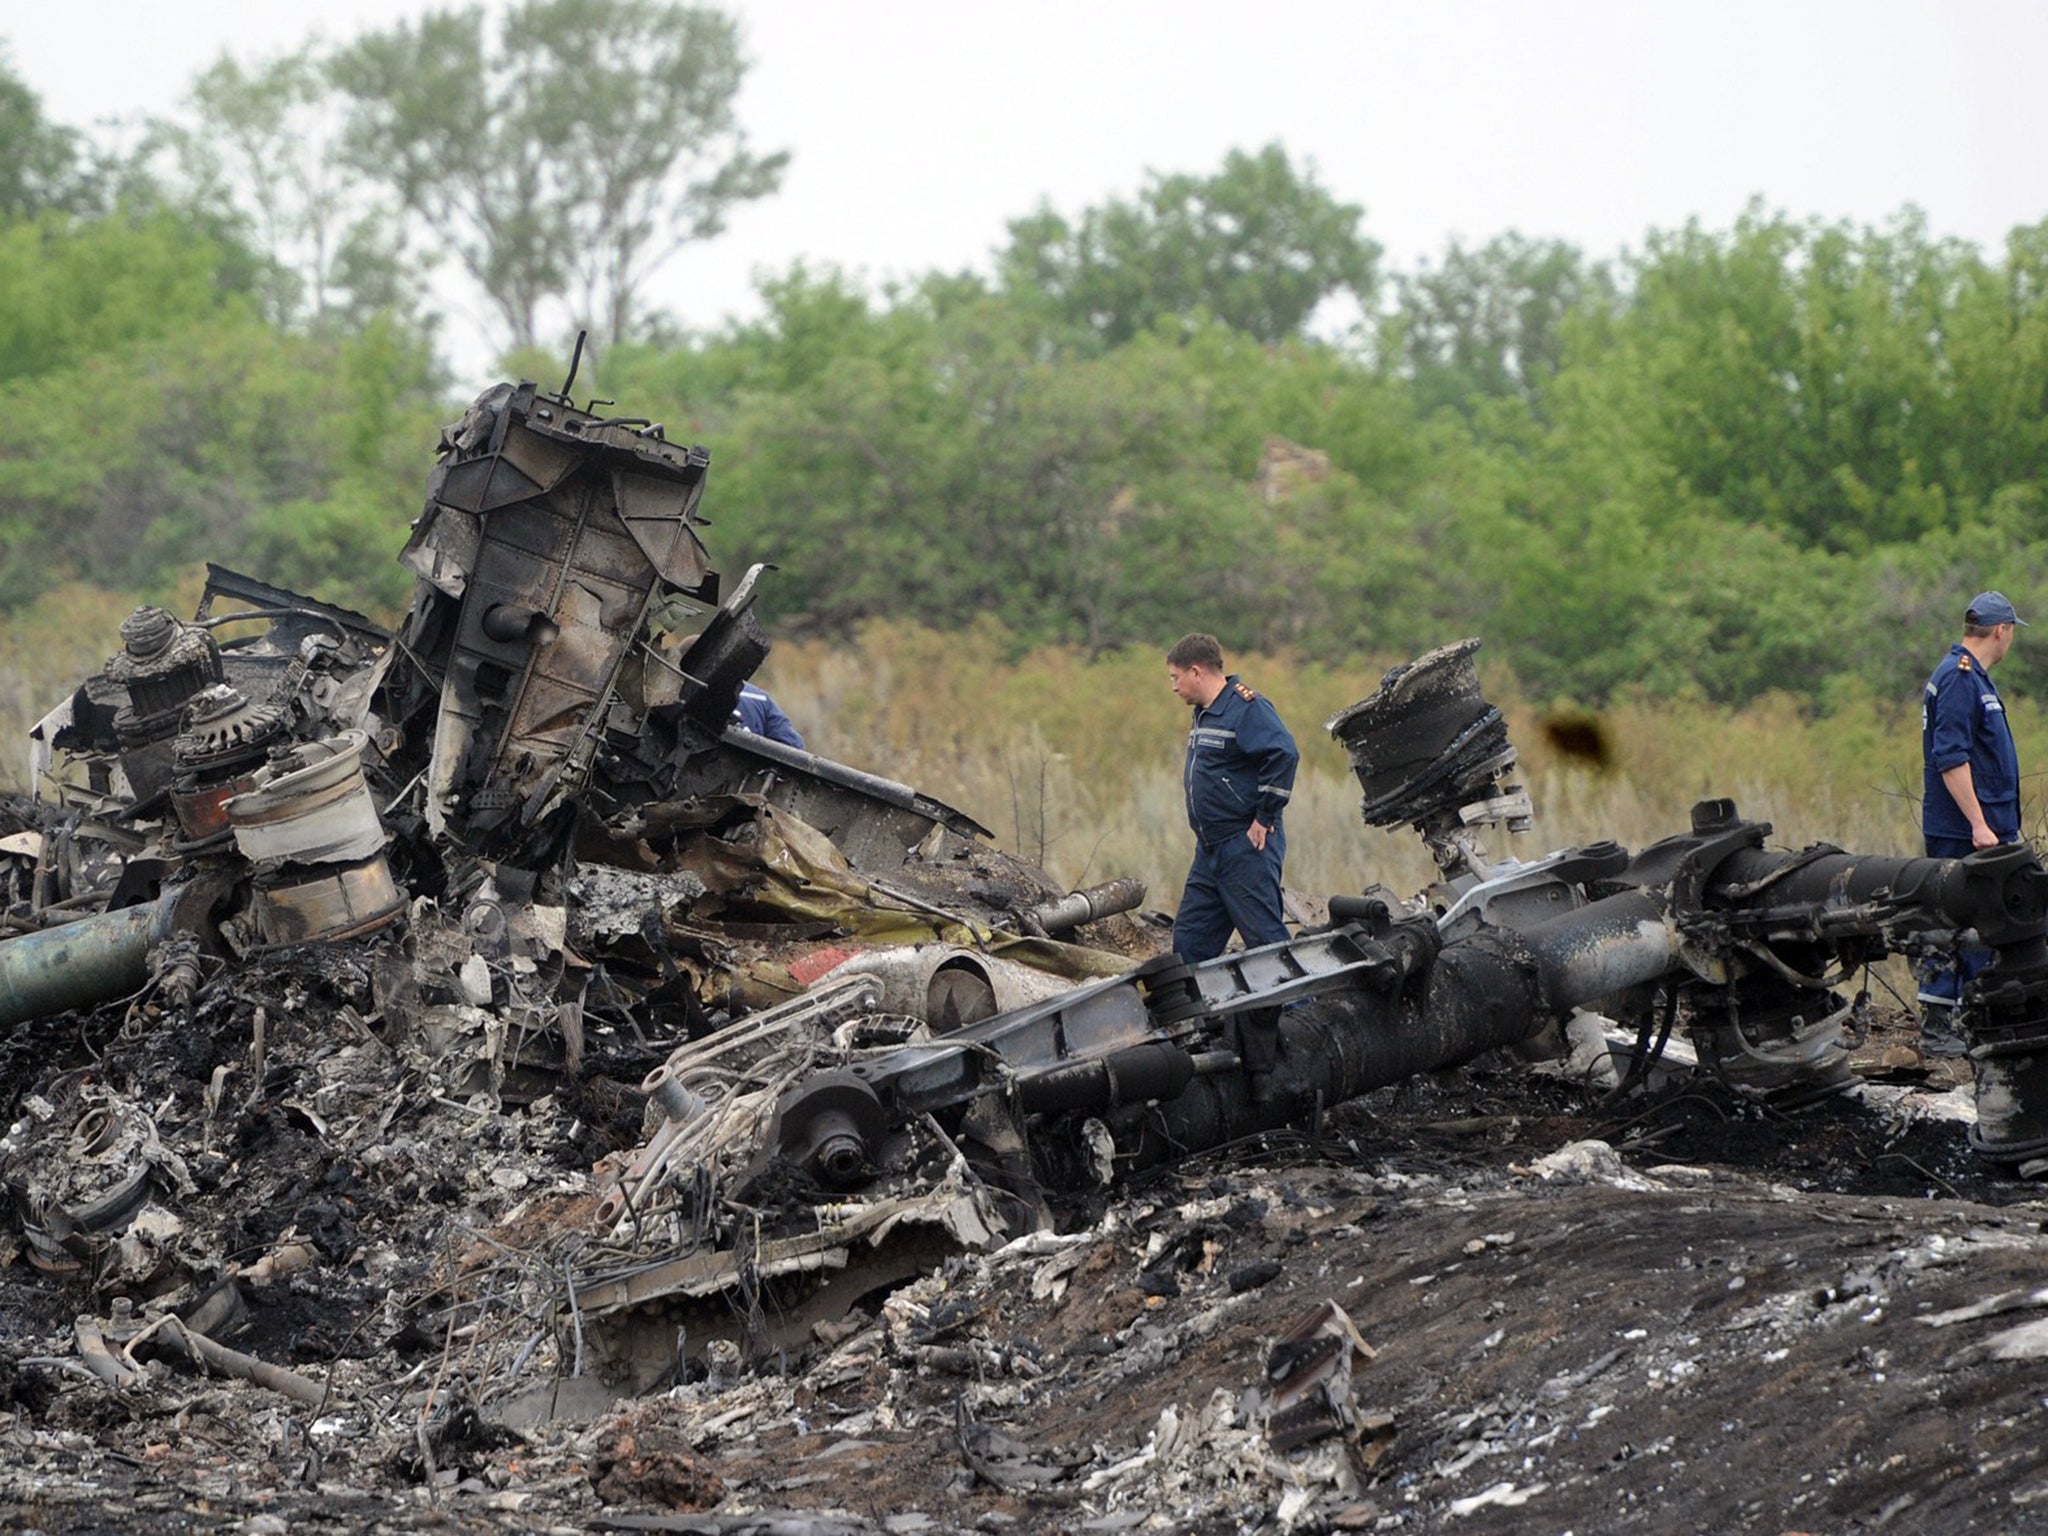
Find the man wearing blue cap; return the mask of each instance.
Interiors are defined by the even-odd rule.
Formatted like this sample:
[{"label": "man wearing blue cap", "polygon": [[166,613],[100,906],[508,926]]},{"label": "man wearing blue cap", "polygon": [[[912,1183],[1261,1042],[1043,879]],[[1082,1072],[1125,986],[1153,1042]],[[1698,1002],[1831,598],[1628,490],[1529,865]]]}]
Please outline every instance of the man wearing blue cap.
[{"label": "man wearing blue cap", "polygon": [[[1962,638],[1935,669],[1924,690],[1922,823],[1927,855],[1950,859],[2020,838],[2019,763],[2004,707],[1989,671],[2010,651],[2020,620],[2008,598],[1995,590],[1973,597],[1966,612]],[[1952,1016],[1963,982],[1983,967],[1983,955],[1965,953],[1962,967],[1927,974],[1921,989],[1923,1048],[1936,1055],[1960,1055],[1964,1046],[1953,1030]]]}]

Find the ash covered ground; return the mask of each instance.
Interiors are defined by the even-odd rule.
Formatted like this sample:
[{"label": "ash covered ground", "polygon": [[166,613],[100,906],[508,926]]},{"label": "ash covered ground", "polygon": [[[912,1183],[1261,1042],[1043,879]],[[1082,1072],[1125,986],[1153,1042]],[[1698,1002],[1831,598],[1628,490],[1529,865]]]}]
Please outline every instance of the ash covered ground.
[{"label": "ash covered ground", "polygon": [[[183,1029],[151,1028],[111,1011],[35,1024],[0,1047],[9,1122],[103,1091],[149,1106],[162,1130],[161,1221],[116,1252],[133,1289],[175,1267],[234,1299],[210,1331],[227,1346],[318,1386],[311,1402],[138,1342],[135,1374],[110,1387],[79,1365],[74,1320],[87,1313],[118,1335],[122,1282],[32,1269],[14,1236],[0,1280],[0,1521],[31,1530],[666,1530],[736,1532],[1115,1530],[2012,1531],[2048,1518],[2042,1395],[2044,1208],[2037,1189],[1970,1155],[1955,1107],[1967,1099],[1968,1065],[1918,1060],[1903,1023],[1879,1024],[1855,1058],[1874,1086],[1787,1112],[1681,1077],[1612,1109],[1585,1087],[1496,1057],[1335,1107],[1314,1135],[1262,1136],[1062,1207],[1060,1229],[874,1285],[766,1359],[690,1347],[680,1313],[676,1372],[643,1396],[615,1400],[575,1371],[578,1322],[538,1305],[591,1227],[590,1163],[641,1134],[639,1079],[663,1047],[593,1031],[580,1073],[544,1097],[486,1112],[366,1022],[374,942],[251,973]],[[1328,1302],[1348,1321],[1333,1432],[1283,1451],[1268,1436],[1277,1340]]]}]

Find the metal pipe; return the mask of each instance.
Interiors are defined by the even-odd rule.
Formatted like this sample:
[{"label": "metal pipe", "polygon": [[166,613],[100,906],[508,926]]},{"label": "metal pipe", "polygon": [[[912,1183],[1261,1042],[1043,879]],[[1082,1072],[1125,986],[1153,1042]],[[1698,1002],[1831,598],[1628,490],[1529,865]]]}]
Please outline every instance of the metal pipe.
[{"label": "metal pipe", "polygon": [[1560,1018],[1573,1007],[1592,1003],[1666,976],[1679,961],[1680,936],[1661,893],[1632,890],[1515,931],[1535,956],[1547,1012]]},{"label": "metal pipe", "polygon": [[1126,877],[1076,891],[1064,897],[1028,910],[1022,915],[1028,927],[1034,924],[1039,932],[1053,934],[1135,908],[1145,899],[1147,888],[1142,880]]},{"label": "metal pipe", "polygon": [[1829,913],[1846,913],[1866,904],[1890,908],[1894,920],[1906,918],[1905,927],[1975,928],[1984,944],[1999,947],[2038,943],[2048,920],[2048,875],[2025,844],[2008,844],[1955,859],[1865,856],[1831,849],[1789,855],[1756,849],[1737,850],[1715,869],[1711,885],[1714,896],[1736,910],[1802,909],[1824,922]]},{"label": "metal pipe", "polygon": [[1277,1062],[1270,1074],[1226,1073],[1195,1076],[1174,1100],[1151,1105],[1127,1104],[1104,1116],[1117,1143],[1119,1168],[1140,1169],[1264,1131],[1308,1123],[1322,1109],[1424,1072],[1456,1066],[1492,1049],[1525,1041],[1548,1023],[1540,958],[1506,930],[1488,930],[1443,948],[1421,989],[1390,997],[1356,989],[1300,1003],[1279,1016]]},{"label": "metal pipe", "polygon": [[[1149,1106],[1126,1105],[1107,1117],[1118,1141],[1120,1161],[1138,1168],[1259,1132],[1306,1123],[1319,1109],[1419,1074],[1458,1065],[1491,1049],[1521,1043],[1570,1010],[1667,977],[1687,968],[1665,890],[1629,890],[1523,929],[1489,928],[1445,944],[1422,986],[1388,998],[1360,988],[1303,1003],[1279,1015],[1277,1062],[1272,1072],[1200,1074],[1172,1101]],[[1852,908],[1882,893],[1911,904],[1924,922],[1983,927],[2022,944],[2042,888],[2039,870],[2027,857],[1994,852],[1967,860],[1865,859],[1850,855],[1739,854],[1715,873],[1726,887],[1754,886],[1744,898],[1759,909],[1782,903],[1812,910]]]},{"label": "metal pipe", "polygon": [[138,990],[148,979],[147,955],[152,945],[170,936],[177,905],[176,897],[169,893],[150,905],[121,908],[0,943],[0,1028],[99,1004]]},{"label": "metal pipe", "polygon": [[[1687,970],[1669,890],[1655,887],[1624,892],[1514,931],[1491,927],[1445,944],[1418,996],[1413,987],[1394,1000],[1357,989],[1307,1002],[1279,1015],[1277,1063],[1271,1072],[1200,1075],[1172,1102],[1120,1108],[1109,1117],[1122,1161],[1138,1168],[1259,1132],[1307,1122],[1319,1108],[1525,1040],[1568,1010]],[[1777,910],[1826,928],[1830,915],[1857,931],[1875,931],[1884,913],[1907,929],[1974,928],[2001,952],[2013,997],[1986,996],[1987,1015],[2013,1017],[2012,1032],[2048,1036],[2031,981],[2048,899],[2048,878],[2024,848],[1989,850],[1962,860],[1872,858],[1842,853],[1738,851],[1713,870],[1714,912],[1686,912],[1688,918],[1761,916]],[[2025,1039],[2006,1049],[2019,1069],[1998,1058],[1980,1086],[1980,1150],[2012,1157],[2048,1152],[2048,1069],[2033,1082],[2026,1069],[2048,1061],[2048,1046]]]}]

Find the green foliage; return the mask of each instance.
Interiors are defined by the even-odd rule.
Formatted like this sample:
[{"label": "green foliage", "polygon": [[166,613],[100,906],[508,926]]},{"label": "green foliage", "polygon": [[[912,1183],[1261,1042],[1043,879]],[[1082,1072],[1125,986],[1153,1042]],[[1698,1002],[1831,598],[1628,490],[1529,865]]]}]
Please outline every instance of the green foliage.
[{"label": "green foliage", "polygon": [[1515,397],[1534,405],[1562,363],[1566,325],[1596,318],[1616,301],[1613,279],[1605,266],[1588,263],[1577,249],[1561,241],[1532,241],[1511,232],[1469,252],[1454,241],[1440,265],[1395,277],[1399,306],[1388,322],[1382,346],[1410,382],[1420,413],[1450,407],[1472,412],[1489,399]]},{"label": "green foliage", "polygon": [[[1200,312],[1163,318],[1118,344],[1047,326],[1041,296],[938,277],[880,302],[837,275],[796,269],[766,284],[764,320],[688,346],[613,358],[604,388],[712,442],[721,557],[779,563],[763,602],[784,633],[842,635],[879,616],[913,614],[945,627],[994,618],[1017,644],[1072,640],[1097,653],[1209,627],[1231,645],[1398,658],[1463,633],[1484,634],[1527,685],[1552,698],[1688,697],[1728,706],[1775,692],[1830,709],[1862,687],[1910,696],[1975,589],[2048,594],[2039,463],[2048,344],[2039,327],[2048,236],[2017,230],[2003,271],[1926,233],[1910,213],[1882,232],[1793,224],[1751,211],[1732,233],[1655,235],[1622,289],[1567,248],[1505,238],[1405,289],[1404,365],[1380,368],[1311,342],[1268,343]],[[2020,686],[2048,672],[2021,647],[2006,668]]]},{"label": "green foliage", "polygon": [[339,107],[326,77],[327,56],[320,44],[308,43],[297,50],[249,67],[225,53],[197,77],[187,99],[187,121],[160,121],[153,125],[152,147],[168,156],[187,202],[219,210],[266,259],[261,290],[266,314],[279,323],[321,330],[356,329],[384,313],[404,314],[420,326],[421,265],[406,253],[403,229],[393,211],[338,159]]},{"label": "green foliage", "polygon": [[[652,409],[670,418],[672,404],[723,425],[711,503],[729,549],[782,566],[764,601],[797,630],[842,631],[867,619],[910,611],[957,620],[992,614],[1025,640],[1072,636],[1099,650],[1179,626],[1194,603],[1224,632],[1249,637],[1298,631],[1285,588],[1301,535],[1253,483],[1269,425],[1262,393],[1281,393],[1295,364],[1216,324],[1183,337],[1154,333],[1098,357],[1043,353],[1031,317],[991,295],[934,313],[920,297],[881,311],[837,277],[794,272],[767,287],[767,318],[698,361],[688,382],[723,399],[658,397]],[[1362,496],[1348,478],[1315,491],[1316,519],[1357,519]]]},{"label": "green foliage", "polygon": [[[1878,230],[1791,219],[1754,204],[1727,230],[1651,231],[1640,254],[1605,268],[1564,244],[1507,235],[1397,278],[1372,359],[1303,336],[1319,304],[1346,293],[1370,305],[1381,273],[1361,219],[1274,146],[1066,219],[1047,208],[1014,224],[995,279],[937,272],[876,294],[833,270],[798,265],[763,282],[761,318],[698,337],[640,309],[643,279],[678,241],[713,234],[733,203],[773,189],[783,158],[752,155],[731,113],[743,68],[730,20],[649,0],[523,0],[508,12],[439,11],[321,57],[309,51],[251,70],[223,61],[198,82],[180,202],[135,173],[110,211],[106,159],[58,128],[0,67],[0,124],[26,144],[0,194],[0,463],[0,604],[75,578],[160,591],[209,558],[386,614],[406,597],[397,554],[443,419],[410,243],[429,229],[499,306],[519,373],[555,388],[569,360],[538,335],[544,313],[593,321],[600,338],[575,387],[713,450],[709,544],[726,571],[771,560],[763,613],[784,640],[830,646],[907,616],[932,627],[973,689],[1032,646],[1079,688],[1199,627],[1253,654],[1340,658],[1362,673],[1467,633],[1542,700],[1829,712],[1874,738],[1882,699],[1910,702],[1974,591],[1994,585],[2048,617],[2048,223],[2013,231],[1998,257],[1934,237],[1912,209]],[[345,157],[385,180],[387,204],[342,188],[321,135],[342,91],[349,101]],[[2027,632],[1999,676],[2016,694],[2048,693],[2048,646]],[[1017,708],[1052,721],[1063,707],[1008,684]]]},{"label": "green foliage", "polygon": [[234,305],[199,306],[199,313],[148,312],[152,325],[104,323],[94,334],[95,351],[12,386],[33,393],[34,409],[0,411],[0,458],[8,468],[0,589],[11,606],[71,576],[133,589],[160,587],[210,559],[232,564],[285,557],[308,587],[339,587],[363,601],[389,603],[394,590],[381,569],[402,542],[440,411],[428,393],[428,362],[422,350],[376,330],[340,343],[283,337]]},{"label": "green foliage", "polygon": [[81,219],[56,212],[0,223],[0,384],[30,379],[79,361],[215,318],[226,319],[247,311],[238,294],[240,270],[233,252],[195,232],[172,213]]},{"label": "green foliage", "polygon": [[[387,502],[352,496],[353,487],[343,485],[324,500],[272,504],[255,510],[241,534],[237,558],[228,564],[260,573],[266,581],[358,609],[393,623],[403,614],[414,587],[414,575],[395,558],[404,531]],[[371,554],[388,552],[388,559]]]},{"label": "green foliage", "polygon": [[1072,225],[1048,206],[1010,225],[1010,244],[998,257],[1005,291],[1074,332],[1092,334],[1109,347],[1128,342],[1163,319],[1203,312],[1259,341],[1298,336],[1323,300],[1344,292],[1368,306],[1374,296],[1380,247],[1359,231],[1362,208],[1337,201],[1314,180],[1313,167],[1298,172],[1279,144],[1253,154],[1233,150],[1214,176],[1154,175],[1137,199],[1088,210]]},{"label": "green foliage", "polygon": [[385,187],[457,259],[499,316],[514,348],[538,344],[543,306],[560,299],[605,343],[628,340],[640,322],[639,299],[647,277],[683,245],[718,233],[731,206],[775,191],[788,155],[757,156],[748,149],[733,106],[745,69],[734,22],[716,11],[647,0],[517,0],[493,34],[483,5],[434,13],[355,40],[333,56],[328,77],[352,104],[342,152],[353,170]]},{"label": "green foliage", "polygon": [[40,97],[15,74],[4,48],[0,48],[0,173],[0,218],[30,216],[50,211],[77,212],[97,203],[100,194],[86,139],[75,130],[51,122],[44,116]]},{"label": "green foliage", "polygon": [[2002,395],[2003,347],[1987,341],[2037,319],[2020,312],[1969,245],[1931,239],[1919,214],[1909,210],[1884,232],[1785,220],[1752,205],[1728,235],[1697,227],[1651,237],[1608,347],[1585,357],[1584,386],[1623,429],[1674,469],[1688,488],[1739,521],[1779,528],[1799,545],[1855,554],[1966,525],[1977,507],[2007,484],[2041,478],[2038,393],[2031,410],[1978,417],[1964,402]]}]

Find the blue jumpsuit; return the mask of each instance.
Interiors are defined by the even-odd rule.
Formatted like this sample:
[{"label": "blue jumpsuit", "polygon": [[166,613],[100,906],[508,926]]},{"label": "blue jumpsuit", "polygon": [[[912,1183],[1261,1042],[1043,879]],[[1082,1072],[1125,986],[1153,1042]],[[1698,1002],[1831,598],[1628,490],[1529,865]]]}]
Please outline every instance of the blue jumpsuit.
[{"label": "blue jumpsuit", "polygon": [[804,741],[791,722],[766,691],[751,683],[744,683],[733,716],[733,724],[744,730],[799,749],[804,749]]},{"label": "blue jumpsuit", "polygon": [[[1174,948],[1185,960],[1196,963],[1221,954],[1234,927],[1248,948],[1278,942],[1288,937],[1281,902],[1281,877],[1285,847],[1282,816],[1299,764],[1296,744],[1271,703],[1230,675],[1213,703],[1195,710],[1182,774],[1188,818],[1197,843],[1173,929]],[[1271,828],[1264,850],[1253,847],[1246,833],[1254,819]]]},{"label": "blue jumpsuit", "polygon": [[[1973,852],[1970,825],[1941,778],[1943,771],[1968,762],[1984,818],[2001,842],[2017,842],[2020,832],[2019,765],[2004,706],[1987,668],[1959,642],[1936,668],[1925,687],[1922,714],[1924,764],[1922,818],[1926,852],[1930,857],[1960,858]],[[1922,979],[1921,1000],[1954,1003],[1963,983],[1988,963],[1988,951],[1965,950],[1961,969],[1931,970]]]},{"label": "blue jumpsuit", "polygon": [[[1959,857],[1971,852],[1971,829],[1941,778],[1943,772],[1967,762],[1971,768],[1975,792],[1988,824],[2003,843],[2019,840],[2019,763],[2002,701],[1986,667],[1961,644],[1955,644],[1925,686],[1922,717],[1924,766],[1922,818],[1930,856]],[[1936,849],[1936,842],[1961,846]]]}]

